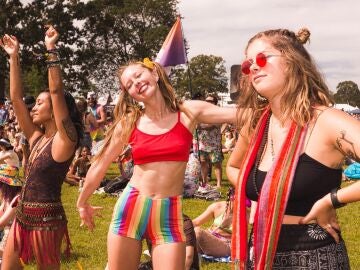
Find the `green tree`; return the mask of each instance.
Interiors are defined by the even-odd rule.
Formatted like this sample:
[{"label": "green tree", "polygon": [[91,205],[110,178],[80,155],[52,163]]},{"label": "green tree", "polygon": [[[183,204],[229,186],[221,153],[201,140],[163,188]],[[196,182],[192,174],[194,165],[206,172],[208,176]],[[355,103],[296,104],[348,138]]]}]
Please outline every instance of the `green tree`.
[{"label": "green tree", "polygon": [[[43,41],[47,23],[55,26],[60,33],[60,39],[58,43],[58,47],[62,61],[63,73],[64,81],[66,89],[72,91],[76,90],[76,82],[78,77],[77,70],[73,68],[75,43],[78,39],[80,30],[77,24],[77,18],[75,15],[75,10],[80,1],[76,0],[69,1],[53,0],[44,1],[40,0],[33,0],[24,6],[25,17],[22,24],[22,40],[20,40],[23,45],[22,65],[24,73],[37,74],[36,79],[47,81],[47,69],[44,59],[40,60],[34,55],[46,53]],[[25,86],[25,89],[28,89],[33,93],[37,93],[43,89],[29,89],[31,87],[39,87],[38,81]],[[26,75],[24,77],[32,77]]]},{"label": "green tree", "polygon": [[[228,79],[226,73],[225,62],[222,57],[211,55],[199,55],[192,58],[189,63],[189,67],[183,67],[183,66],[176,68],[171,76],[171,79],[178,96],[188,98],[195,93],[200,93],[205,96],[211,93],[219,93],[228,91]],[[190,94],[189,83],[188,68],[190,68],[191,84],[191,92]]]},{"label": "green tree", "polygon": [[[40,61],[35,54],[44,55],[45,49],[43,42],[46,24],[53,24],[59,29],[61,37],[60,36],[59,49],[63,61],[65,84],[69,90],[75,90],[72,86],[72,82],[76,72],[72,67],[72,63],[74,43],[77,39],[79,29],[75,26],[76,22],[73,10],[79,1],[75,0],[71,1],[50,0],[46,1],[37,0],[29,1],[24,5],[19,1],[0,1],[0,34],[8,33],[16,36],[21,44],[20,59],[24,76],[24,84],[25,94],[36,94],[45,87],[44,83],[47,79],[47,71],[44,57]],[[3,63],[6,57],[3,53],[0,59],[0,92],[4,78],[8,78],[8,67]]]},{"label": "green tree", "polygon": [[31,95],[36,96],[47,87],[47,82],[44,77],[43,75],[35,65],[32,65],[25,73],[23,79],[24,89],[24,93],[25,91],[26,95]]},{"label": "green tree", "polygon": [[115,75],[116,71],[120,65],[132,59],[138,60],[147,57],[154,59],[176,18],[176,5],[179,0],[113,0],[103,1],[95,0],[80,4],[76,8],[76,16],[81,20],[82,28],[82,37],[77,41],[76,62],[79,72],[85,75],[82,79],[80,89],[89,88],[91,83],[100,91],[106,92],[111,91],[116,91],[118,88],[116,84]]},{"label": "green tree", "polygon": [[[18,0],[11,0],[7,1],[0,1],[0,34],[1,36],[6,33],[17,35],[19,32],[21,19],[23,16],[23,11],[21,2]],[[0,47],[0,98],[4,98],[8,85],[7,81],[8,77],[7,55]]]},{"label": "green tree", "polygon": [[[45,60],[38,60],[35,54],[44,54],[45,50],[43,43],[45,24],[53,24],[60,32],[59,50],[62,60],[64,82],[67,89],[71,91],[76,91],[85,93],[91,89],[105,92],[117,90],[117,84],[114,76],[117,68],[123,63],[131,59],[141,59],[145,57],[155,58],[165,38],[176,18],[176,6],[179,0],[98,0],[88,1],[74,0],[70,1],[50,0],[45,1],[39,0],[27,1],[25,6],[19,1],[0,1],[0,33],[6,33],[15,34],[22,45],[20,55],[25,82],[24,88],[31,93],[37,93],[39,89],[47,79],[47,72]],[[8,68],[6,64],[6,58],[5,54],[0,57],[0,90],[5,87],[5,80],[8,76]]]},{"label": "green tree", "polygon": [[337,91],[334,95],[335,102],[338,103],[346,103],[352,106],[359,107],[360,109],[360,91],[357,84],[355,82],[351,81],[344,81],[339,83],[336,87]]}]

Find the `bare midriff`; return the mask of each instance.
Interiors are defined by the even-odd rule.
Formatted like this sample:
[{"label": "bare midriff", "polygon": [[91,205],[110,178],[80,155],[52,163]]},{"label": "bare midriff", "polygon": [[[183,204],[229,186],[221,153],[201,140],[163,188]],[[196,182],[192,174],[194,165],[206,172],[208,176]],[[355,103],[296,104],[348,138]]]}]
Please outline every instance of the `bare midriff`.
[{"label": "bare midriff", "polygon": [[130,181],[130,184],[139,190],[141,194],[157,199],[164,198],[181,195],[183,191],[184,175],[186,167],[186,162],[172,161],[162,161],[160,162],[155,162],[138,165],[135,166],[133,175]]}]

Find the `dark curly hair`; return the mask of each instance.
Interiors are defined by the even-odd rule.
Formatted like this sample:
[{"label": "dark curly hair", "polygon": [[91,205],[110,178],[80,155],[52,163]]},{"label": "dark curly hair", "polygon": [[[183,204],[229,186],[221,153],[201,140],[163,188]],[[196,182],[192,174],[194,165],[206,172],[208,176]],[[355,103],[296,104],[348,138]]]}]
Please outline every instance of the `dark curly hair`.
[{"label": "dark curly hair", "polygon": [[74,98],[69,92],[65,91],[64,94],[65,99],[68,111],[69,111],[69,115],[76,129],[78,135],[77,146],[79,145],[80,139],[82,139],[84,130],[82,118],[77,106],[76,107],[76,102]]},{"label": "dark curly hair", "polygon": [[2,182],[0,182],[0,192],[4,201],[10,202],[21,190],[22,187],[20,186],[11,186]]},{"label": "dark curly hair", "polygon": [[227,190],[226,201],[226,208],[225,212],[227,213],[228,211],[232,212],[233,208],[233,203],[235,192],[235,188],[233,187],[229,187],[228,192]]},{"label": "dark curly hair", "polygon": [[[76,129],[78,137],[76,147],[78,147],[80,141],[83,137],[84,128],[82,119],[81,114],[79,111],[74,98],[69,91],[64,91],[64,96],[70,118]],[[49,90],[50,89],[46,89],[42,92],[50,93]],[[51,99],[50,97],[50,101],[51,103]]]}]

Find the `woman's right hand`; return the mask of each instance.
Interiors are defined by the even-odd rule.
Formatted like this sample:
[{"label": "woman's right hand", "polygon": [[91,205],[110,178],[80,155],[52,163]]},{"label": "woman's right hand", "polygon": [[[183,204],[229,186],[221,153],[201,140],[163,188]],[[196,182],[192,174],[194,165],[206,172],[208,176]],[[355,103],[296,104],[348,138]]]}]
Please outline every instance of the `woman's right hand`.
[{"label": "woman's right hand", "polygon": [[57,40],[58,40],[59,36],[59,34],[55,28],[51,25],[46,25],[47,30],[45,34],[45,43],[47,50],[50,50],[55,48]]},{"label": "woman's right hand", "polygon": [[301,224],[308,224],[314,221],[332,236],[338,244],[340,240],[339,235],[340,227],[337,220],[336,211],[333,206],[331,200],[329,193],[322,198],[316,201],[309,213],[298,222]]},{"label": "woman's right hand", "polygon": [[17,56],[19,51],[19,43],[16,37],[15,36],[11,36],[7,34],[6,33],[2,39],[0,39],[0,46],[7,52],[10,57],[15,56]]},{"label": "woman's right hand", "polygon": [[94,217],[96,216],[101,217],[99,210],[103,208],[101,207],[94,206],[88,205],[86,205],[82,207],[78,207],[79,214],[80,216],[81,222],[80,226],[84,226],[85,225],[91,231],[95,228]]}]

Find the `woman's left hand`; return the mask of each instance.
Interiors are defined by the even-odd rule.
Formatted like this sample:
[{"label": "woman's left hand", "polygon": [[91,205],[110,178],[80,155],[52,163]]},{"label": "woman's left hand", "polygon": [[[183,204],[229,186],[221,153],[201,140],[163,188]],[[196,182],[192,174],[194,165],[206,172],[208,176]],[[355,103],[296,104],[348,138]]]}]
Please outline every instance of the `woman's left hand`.
[{"label": "woman's left hand", "polygon": [[339,236],[337,231],[341,231],[337,220],[336,211],[333,207],[330,198],[330,194],[328,194],[317,201],[313,206],[309,213],[305,217],[300,220],[299,224],[306,224],[310,223],[315,220],[319,226],[320,226],[330,234],[334,238],[337,243],[339,242]]},{"label": "woman's left hand", "polygon": [[45,34],[45,43],[46,47],[48,50],[56,48],[55,47],[55,45],[59,37],[59,33],[56,30],[52,25],[46,25],[47,29],[48,28]]},{"label": "woman's left hand", "polygon": [[95,227],[94,218],[95,216],[100,217],[101,217],[100,213],[99,212],[102,208],[103,207],[92,206],[87,204],[82,207],[78,207],[79,217],[80,215],[81,222],[80,227],[84,226],[84,225],[92,232]]}]

